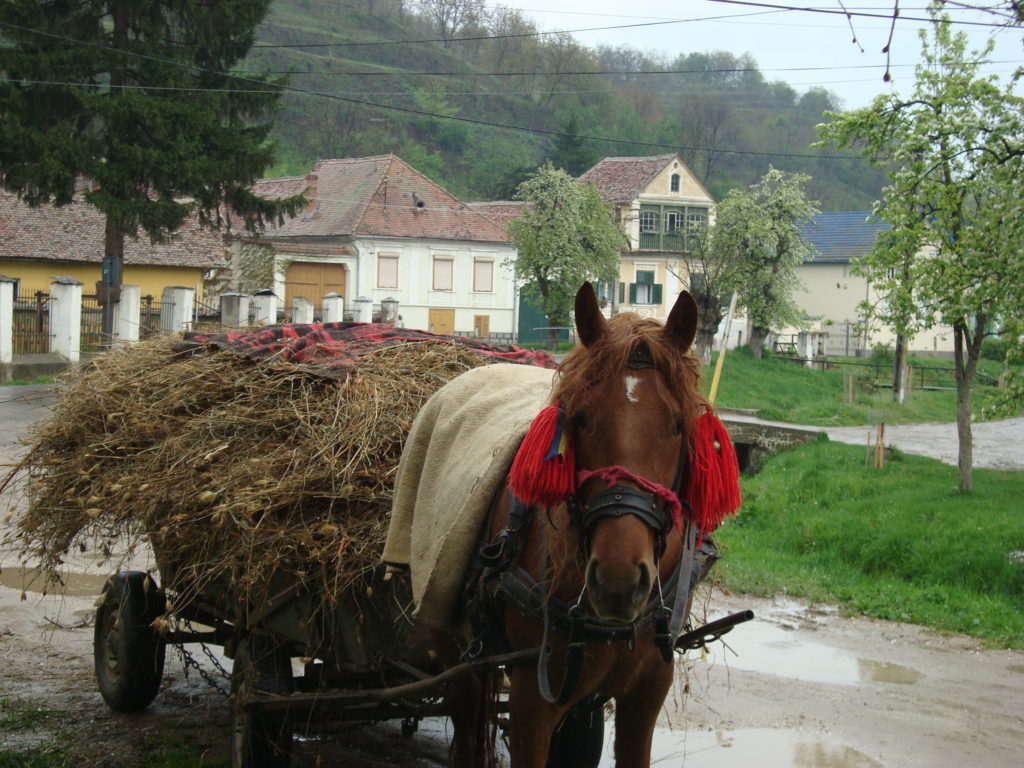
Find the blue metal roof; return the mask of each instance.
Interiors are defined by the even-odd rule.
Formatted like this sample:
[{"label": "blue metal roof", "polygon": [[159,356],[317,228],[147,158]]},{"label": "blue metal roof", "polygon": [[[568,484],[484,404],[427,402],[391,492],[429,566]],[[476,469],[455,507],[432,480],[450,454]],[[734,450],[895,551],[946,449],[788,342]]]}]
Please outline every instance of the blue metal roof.
[{"label": "blue metal roof", "polygon": [[848,263],[853,259],[864,256],[872,250],[877,232],[889,229],[888,224],[866,211],[818,213],[801,231],[802,237],[814,246],[816,253],[812,259],[808,259],[805,263]]}]

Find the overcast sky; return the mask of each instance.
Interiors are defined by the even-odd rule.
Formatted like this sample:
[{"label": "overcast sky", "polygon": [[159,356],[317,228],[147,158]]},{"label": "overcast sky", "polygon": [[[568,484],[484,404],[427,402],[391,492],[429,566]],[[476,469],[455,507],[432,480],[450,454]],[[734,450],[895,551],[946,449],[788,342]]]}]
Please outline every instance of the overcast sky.
[{"label": "overcast sky", "polygon": [[[621,25],[625,28],[571,33],[582,44],[593,47],[600,44],[621,45],[667,54],[670,59],[681,53],[725,50],[738,55],[750,52],[768,81],[785,80],[801,94],[813,86],[824,86],[839,96],[846,110],[865,106],[874,96],[891,88],[907,93],[913,85],[913,65],[919,61],[920,45],[916,32],[923,22],[900,20],[893,35],[891,63],[894,82],[891,86],[882,81],[886,58],[882,50],[889,36],[889,19],[853,18],[852,27],[845,17],[698,0],[520,0],[505,2],[488,1],[492,4],[518,8],[535,20],[541,30],[574,30]],[[984,27],[960,27],[969,34],[973,47],[980,47],[991,33],[998,43],[986,72],[998,73],[1004,82],[1016,67],[1024,63],[1023,29],[998,30]],[[846,10],[891,14],[892,0],[876,0],[872,3],[844,4]],[[996,16],[977,11],[961,10],[951,14],[954,18],[990,24],[1000,22]],[[924,0],[905,0],[900,6],[901,16],[926,18]],[[839,0],[792,5],[833,10],[840,9]],[[965,0],[965,4],[994,5],[993,1]],[[666,21],[673,22],[644,26],[624,27]],[[851,41],[855,33],[859,45]]]}]

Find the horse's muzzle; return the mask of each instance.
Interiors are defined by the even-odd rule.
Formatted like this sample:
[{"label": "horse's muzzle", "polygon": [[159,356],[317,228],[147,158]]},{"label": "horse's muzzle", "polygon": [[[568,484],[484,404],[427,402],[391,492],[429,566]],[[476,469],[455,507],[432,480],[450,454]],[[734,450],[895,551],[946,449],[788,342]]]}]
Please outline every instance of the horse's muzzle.
[{"label": "horse's muzzle", "polygon": [[596,557],[591,557],[586,574],[586,583],[592,608],[599,617],[606,620],[630,623],[637,619],[647,604],[652,585],[651,568],[643,561],[634,564],[618,563],[601,563]]}]

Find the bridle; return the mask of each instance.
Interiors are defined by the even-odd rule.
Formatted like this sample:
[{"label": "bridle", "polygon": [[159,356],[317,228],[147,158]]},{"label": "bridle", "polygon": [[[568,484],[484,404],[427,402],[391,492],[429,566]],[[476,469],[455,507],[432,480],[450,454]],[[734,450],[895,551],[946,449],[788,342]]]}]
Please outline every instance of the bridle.
[{"label": "bridle", "polygon": [[[696,526],[681,510],[689,506],[681,497],[688,464],[688,450],[684,443],[671,489],[619,466],[579,472],[575,478],[576,492],[565,503],[573,525],[577,528],[584,557],[588,559],[592,530],[601,519],[634,515],[655,532],[655,593],[632,623],[606,621],[588,613],[583,603],[587,582],[574,604],[569,606],[547,593],[551,577],[542,527],[542,574],[539,582],[516,562],[522,549],[529,518],[528,506],[512,496],[508,522],[495,543],[481,545],[474,565],[476,593],[516,607],[525,614],[534,616],[544,625],[543,651],[537,665],[539,693],[551,703],[565,703],[571,696],[583,667],[586,643],[633,642],[643,627],[652,627],[655,643],[668,664],[673,659],[676,639],[683,629],[692,582],[693,555],[696,544]],[[565,669],[558,693],[552,693],[548,675],[548,635],[551,630],[567,637]],[[660,576],[660,563],[673,528],[678,528],[683,536],[683,555],[664,585]],[[630,353],[626,367],[636,370],[655,368],[646,345],[641,342]],[[583,500],[578,490],[590,479],[604,480],[608,486]],[[665,601],[670,596],[672,607]]]},{"label": "bridle", "polygon": [[[680,499],[687,466],[687,452],[684,444],[681,451],[677,472],[670,489],[617,465],[593,470],[576,472],[576,491],[567,501],[568,511],[579,536],[584,557],[589,557],[589,547],[592,529],[600,520],[611,517],[618,518],[629,515],[637,517],[655,533],[655,562],[659,562],[667,543],[667,537],[673,528],[682,532],[682,507],[686,503]],[[655,369],[647,345],[640,341],[631,351],[626,364],[630,370]],[[608,486],[583,500],[577,491],[590,479],[604,480]],[[632,485],[623,485],[621,481],[626,481]]]}]

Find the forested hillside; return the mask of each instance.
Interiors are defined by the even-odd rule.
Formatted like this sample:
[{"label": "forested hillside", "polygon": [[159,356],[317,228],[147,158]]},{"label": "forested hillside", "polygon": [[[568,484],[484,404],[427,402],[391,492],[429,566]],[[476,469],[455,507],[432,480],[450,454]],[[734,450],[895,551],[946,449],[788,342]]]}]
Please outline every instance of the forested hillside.
[{"label": "forested hillside", "polygon": [[678,150],[718,198],[732,187],[754,183],[770,166],[812,175],[807,194],[825,210],[868,209],[879,192],[884,178],[855,154],[809,148],[824,110],[836,108],[834,95],[821,88],[800,95],[785,83],[767,81],[750,58],[723,51],[690,53],[671,60],[631,48],[585,48],[566,34],[537,35],[537,27],[517,10],[485,8],[479,0],[349,0],[276,0],[258,35],[258,42],[247,61],[251,70],[291,74],[275,134],[278,162],[267,175],[304,174],[317,159],[395,153],[464,200],[509,198],[519,181],[547,157],[576,175],[604,156],[660,154]]}]

